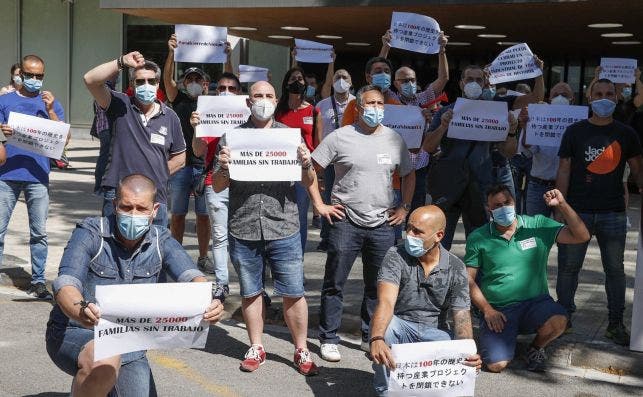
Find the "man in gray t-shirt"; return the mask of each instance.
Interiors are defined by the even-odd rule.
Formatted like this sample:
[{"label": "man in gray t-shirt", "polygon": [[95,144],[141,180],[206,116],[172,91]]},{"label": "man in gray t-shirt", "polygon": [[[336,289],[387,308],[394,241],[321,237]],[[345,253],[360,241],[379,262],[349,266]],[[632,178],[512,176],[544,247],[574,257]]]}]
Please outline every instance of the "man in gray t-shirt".
[{"label": "man in gray t-shirt", "polygon": [[[384,110],[384,95],[377,86],[366,86],[359,90],[356,97],[357,109],[360,116],[356,123],[333,131],[320,144],[312,154],[313,161],[322,168],[334,165],[335,177],[331,198],[332,204],[342,205],[347,217],[336,221],[331,227],[329,235],[329,246],[321,295],[320,326],[321,356],[328,361],[339,361],[341,356],[337,348],[339,340],[337,333],[341,323],[343,300],[343,288],[357,255],[362,254],[364,285],[364,296],[361,309],[363,349],[367,350],[370,318],[377,300],[377,273],[386,252],[394,243],[395,239],[393,227],[402,223],[408,214],[415,186],[415,175],[405,143],[397,133],[381,124]],[[402,205],[394,209],[393,177],[396,172],[401,177]]]},{"label": "man in gray t-shirt", "polygon": [[[470,313],[470,302],[467,271],[464,263],[440,244],[445,234],[446,218],[443,212],[436,206],[425,206],[417,209],[411,214],[407,223],[407,234],[404,245],[389,249],[382,263],[378,277],[377,295],[378,301],[372,320],[370,343],[373,362],[375,391],[379,395],[386,395],[389,374],[386,368],[395,369],[395,364],[389,346],[393,344],[448,340],[452,337],[439,327],[439,319],[444,317],[450,311],[453,316],[453,332],[455,339],[473,339],[473,334]],[[467,358],[465,365],[480,367],[482,362],[477,354]]]}]

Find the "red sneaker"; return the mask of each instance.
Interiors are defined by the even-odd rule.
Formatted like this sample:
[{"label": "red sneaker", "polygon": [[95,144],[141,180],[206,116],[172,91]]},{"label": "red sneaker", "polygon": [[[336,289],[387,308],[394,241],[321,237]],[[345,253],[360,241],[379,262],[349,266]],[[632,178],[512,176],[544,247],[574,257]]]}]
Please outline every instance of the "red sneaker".
[{"label": "red sneaker", "polygon": [[252,372],[258,369],[265,362],[266,356],[263,346],[259,345],[252,345],[245,355],[243,360],[240,365],[240,370],[246,372]]},{"label": "red sneaker", "polygon": [[300,348],[295,351],[294,358],[294,363],[299,372],[303,375],[307,376],[311,376],[319,374],[319,369],[313,361],[309,350],[307,349]]}]

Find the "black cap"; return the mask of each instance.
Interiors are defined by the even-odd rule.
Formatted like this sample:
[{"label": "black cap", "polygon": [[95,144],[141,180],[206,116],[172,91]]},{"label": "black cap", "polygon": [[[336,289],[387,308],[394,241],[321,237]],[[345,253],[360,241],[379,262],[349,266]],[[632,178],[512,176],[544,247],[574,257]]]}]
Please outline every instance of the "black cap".
[{"label": "black cap", "polygon": [[196,67],[190,67],[185,71],[183,75],[183,79],[189,75],[190,74],[195,73],[199,75],[204,79],[206,78],[205,76],[205,72],[202,70]]}]

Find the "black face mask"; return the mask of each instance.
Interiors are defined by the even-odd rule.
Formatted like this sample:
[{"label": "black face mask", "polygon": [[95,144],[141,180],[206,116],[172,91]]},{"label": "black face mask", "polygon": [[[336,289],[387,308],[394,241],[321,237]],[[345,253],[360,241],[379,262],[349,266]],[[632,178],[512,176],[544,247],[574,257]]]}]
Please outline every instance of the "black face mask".
[{"label": "black face mask", "polygon": [[306,87],[305,84],[304,84],[299,81],[295,81],[287,85],[288,92],[294,94],[303,94],[303,91],[304,93]]}]

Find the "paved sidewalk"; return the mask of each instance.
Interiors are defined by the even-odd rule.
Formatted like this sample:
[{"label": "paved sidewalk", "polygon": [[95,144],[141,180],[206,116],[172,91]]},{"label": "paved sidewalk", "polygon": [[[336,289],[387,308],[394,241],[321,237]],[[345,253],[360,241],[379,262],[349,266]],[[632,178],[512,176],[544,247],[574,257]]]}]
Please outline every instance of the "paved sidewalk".
[{"label": "paved sidewalk", "polygon": [[[576,299],[578,310],[574,317],[574,332],[557,340],[549,350],[550,356],[551,372],[643,387],[643,353],[636,353],[615,345],[603,337],[607,321],[606,299],[603,282],[604,278],[597,242],[592,240],[580,278]],[[66,243],[77,221],[100,213],[101,199],[92,194],[94,166],[98,145],[98,141],[84,140],[72,141],[69,152],[72,169],[64,171],[54,170],[51,175],[49,219],[48,223],[49,251],[46,274],[49,283],[56,277],[58,264]],[[5,255],[0,273],[0,286],[23,288],[28,284],[30,274],[28,221],[24,201],[22,198],[14,211],[5,242]],[[306,289],[310,311],[310,336],[315,339],[318,320],[320,290],[324,271],[325,253],[313,251],[319,240],[318,230],[310,228],[305,263]],[[361,262],[358,258],[350,275],[350,280],[347,284],[342,331],[346,338],[355,341],[359,339],[359,314],[362,296]],[[626,312],[625,316],[628,327],[631,317],[638,231],[638,225],[633,225],[628,234],[625,267],[627,279]],[[233,268],[229,265],[231,280],[231,296],[226,303],[226,308],[233,320],[241,320],[238,282]],[[186,226],[185,247],[195,260],[197,256],[194,215],[190,213]],[[275,297],[267,322],[282,325],[281,300]],[[632,194],[628,211],[633,224],[639,218],[640,197]],[[555,246],[550,257],[549,276],[551,292],[555,296],[556,252]],[[451,251],[462,258],[464,252],[464,235],[460,226]],[[525,351],[530,339],[521,337],[519,351]],[[515,366],[519,368],[523,365],[518,362]]]}]

